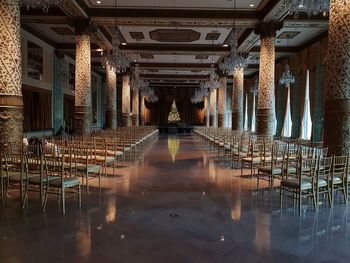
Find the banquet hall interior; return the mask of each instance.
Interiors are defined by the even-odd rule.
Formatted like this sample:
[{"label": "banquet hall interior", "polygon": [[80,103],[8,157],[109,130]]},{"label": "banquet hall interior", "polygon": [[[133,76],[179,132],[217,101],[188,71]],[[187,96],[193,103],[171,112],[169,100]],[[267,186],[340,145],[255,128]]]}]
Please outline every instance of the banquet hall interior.
[{"label": "banquet hall interior", "polygon": [[0,0],[0,263],[77,262],[342,262],[350,262],[350,14],[350,0],[54,0]]}]

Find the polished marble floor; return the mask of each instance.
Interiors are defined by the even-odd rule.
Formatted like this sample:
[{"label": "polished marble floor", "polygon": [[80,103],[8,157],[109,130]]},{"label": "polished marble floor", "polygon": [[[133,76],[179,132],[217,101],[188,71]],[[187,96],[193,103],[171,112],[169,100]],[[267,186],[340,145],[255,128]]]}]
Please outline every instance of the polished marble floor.
[{"label": "polished marble floor", "polygon": [[229,168],[227,163],[217,156],[217,152],[197,137],[191,135],[167,136],[163,135],[127,165],[121,164],[114,175],[110,175],[102,180],[101,188],[96,184],[91,188],[89,194],[84,192],[82,210],[78,210],[74,199],[68,200],[66,216],[61,216],[55,199],[50,201],[45,214],[41,212],[35,194],[30,196],[28,208],[21,210],[11,196],[8,208],[0,208],[0,263],[83,262],[164,262],[168,263],[175,262],[350,262],[350,219],[349,210],[343,204],[336,204],[332,210],[324,204],[316,214],[311,205],[304,206],[301,217],[295,213],[291,203],[287,203],[285,208],[279,211],[278,192],[269,193],[262,188],[257,192],[255,179],[240,176],[240,171]]}]

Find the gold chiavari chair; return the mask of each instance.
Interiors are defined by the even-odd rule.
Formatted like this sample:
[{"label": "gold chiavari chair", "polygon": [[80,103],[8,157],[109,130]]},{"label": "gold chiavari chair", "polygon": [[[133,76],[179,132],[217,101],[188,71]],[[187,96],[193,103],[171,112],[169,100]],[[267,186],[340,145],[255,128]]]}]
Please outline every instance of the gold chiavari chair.
[{"label": "gold chiavari chair", "polygon": [[45,210],[47,204],[48,196],[53,194],[59,196],[61,201],[62,209],[62,214],[65,214],[65,201],[69,194],[78,195],[78,201],[79,209],[81,206],[81,189],[80,178],[76,176],[73,176],[67,172],[64,167],[64,158],[66,158],[63,155],[59,156],[44,156],[44,175],[46,178],[46,188],[44,201],[43,206],[43,210]]},{"label": "gold chiavari chair", "polygon": [[344,198],[344,202],[347,203],[347,195],[346,191],[347,189],[346,185],[347,179],[347,175],[348,157],[346,156],[333,156],[332,169],[332,175],[330,183],[331,185],[331,195],[332,203],[334,203],[334,191],[341,192],[342,192]]},{"label": "gold chiavari chair", "polygon": [[332,206],[332,200],[330,183],[332,180],[332,165],[333,157],[324,157],[321,155],[319,156],[318,173],[318,186],[316,190],[317,205],[318,203],[319,205],[319,196],[323,194],[327,195],[328,201],[330,206]]},{"label": "gold chiavari chair", "polygon": [[256,168],[257,168],[262,165],[262,161],[264,150],[264,144],[261,142],[252,142],[250,148],[250,150],[247,157],[242,158],[241,165],[241,176],[243,176],[243,170],[246,166],[250,168],[250,175],[252,179],[254,175]]},{"label": "gold chiavari chair", "polygon": [[264,157],[263,163],[264,161],[264,165],[259,167],[258,169],[257,178],[257,185],[259,189],[259,181],[262,180],[268,181],[269,183],[270,188],[274,188],[274,182],[275,178],[280,177],[282,177],[283,163],[284,156],[285,154],[286,145],[285,143],[277,142],[279,143],[274,143],[272,147],[271,158],[270,162],[266,161],[269,159],[265,158]]},{"label": "gold chiavari chair", "polygon": [[302,198],[312,198],[314,206],[316,210],[316,198],[315,187],[317,178],[317,174],[318,158],[303,158],[300,154],[299,159],[297,173],[296,178],[291,177],[287,178],[282,177],[280,189],[280,208],[282,208],[283,197],[288,197],[293,199],[293,201],[297,201],[298,205],[298,210],[299,214],[301,213],[302,203]]}]

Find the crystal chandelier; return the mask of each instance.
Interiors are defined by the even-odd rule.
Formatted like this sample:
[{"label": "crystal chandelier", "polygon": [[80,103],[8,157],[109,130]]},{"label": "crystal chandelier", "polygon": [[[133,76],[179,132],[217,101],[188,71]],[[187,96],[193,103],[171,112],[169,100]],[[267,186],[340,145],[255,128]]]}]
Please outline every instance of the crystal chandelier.
[{"label": "crystal chandelier", "polygon": [[154,89],[150,87],[148,87],[141,90],[141,95],[145,97],[146,101],[150,102],[151,103],[157,102],[159,99],[157,95],[155,93]]},{"label": "crystal chandelier", "polygon": [[329,12],[330,2],[329,0],[285,0],[289,11],[289,14],[292,15],[294,14],[294,18],[296,19],[299,17],[299,13],[302,12],[306,12],[310,18],[313,15],[317,15],[321,13],[326,17],[326,15],[327,17]]},{"label": "crystal chandelier", "polygon": [[[102,59],[102,63],[104,67],[108,67],[114,71],[116,73],[120,73],[125,72],[128,67],[130,67],[130,62],[128,58],[125,55],[119,48],[120,43],[118,34],[118,30],[116,18],[115,16],[114,25],[114,31],[115,29],[114,35],[112,41],[112,50],[110,50],[104,53]],[[117,1],[115,0],[115,11],[117,8]]]},{"label": "crystal chandelier", "polygon": [[237,35],[234,31],[233,36],[230,40],[230,48],[231,46],[230,56],[225,58],[219,65],[219,68],[226,74],[228,74],[234,70],[238,68],[243,68],[247,66],[247,59],[245,55],[239,53],[238,50],[238,42]]},{"label": "crystal chandelier", "polygon": [[125,72],[128,67],[130,67],[130,62],[128,58],[121,52],[119,48],[120,40],[119,42],[117,27],[115,29],[115,35],[113,36],[112,45],[112,50],[110,50],[106,52],[104,52],[102,59],[102,63],[104,67],[108,67],[111,69],[116,73],[120,73]]},{"label": "crystal chandelier", "polygon": [[[239,53],[238,50],[238,39],[236,31],[235,20],[234,18],[233,22],[232,34],[230,40],[229,44],[231,49],[230,50],[230,56],[225,58],[219,65],[219,68],[226,74],[228,74],[234,70],[238,68],[243,68],[247,66],[247,57],[244,55]],[[233,9],[234,13],[234,17],[237,15],[235,15],[236,5],[236,0],[234,0],[234,5]]]},{"label": "crystal chandelier", "polygon": [[64,1],[62,0],[21,0],[22,5],[26,6],[28,10],[29,9],[31,8],[36,9],[41,9],[46,13],[48,13],[49,7],[53,5],[58,5],[62,3]]},{"label": "crystal chandelier", "polygon": [[193,96],[191,98],[191,102],[195,104],[198,103],[202,102],[207,95],[208,97],[208,90],[206,89],[199,88],[195,89]]},{"label": "crystal chandelier", "polygon": [[254,96],[258,94],[258,79],[256,79],[254,83],[255,84],[251,86],[250,89],[250,94],[251,92]]},{"label": "crystal chandelier", "polygon": [[140,74],[140,70],[138,62],[135,66],[135,67],[133,70],[132,78],[131,78],[129,83],[131,88],[135,90],[138,89],[140,90],[145,89],[149,86],[149,82],[142,79],[141,80]]},{"label": "crystal chandelier", "polygon": [[206,90],[211,90],[220,88],[219,76],[215,73],[215,69],[213,64],[212,63],[210,70],[209,80],[205,81],[202,81],[200,84],[201,89]]},{"label": "crystal chandelier", "polygon": [[290,85],[295,83],[295,77],[291,74],[289,65],[286,62],[284,69],[284,71],[280,79],[279,78],[279,83],[280,85],[284,85],[286,87],[290,86]]}]

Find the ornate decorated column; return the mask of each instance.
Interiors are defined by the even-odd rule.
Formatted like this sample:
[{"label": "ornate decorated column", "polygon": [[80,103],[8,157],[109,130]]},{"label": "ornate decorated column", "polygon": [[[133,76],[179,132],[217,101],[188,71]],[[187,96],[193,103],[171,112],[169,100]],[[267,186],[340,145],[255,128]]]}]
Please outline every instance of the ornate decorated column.
[{"label": "ornate decorated column", "polygon": [[325,112],[324,141],[329,150],[330,154],[344,155],[350,153],[350,75],[349,71],[350,67],[350,57],[349,53],[350,47],[350,0],[341,1],[335,0],[331,1],[329,20],[328,43],[327,68],[327,78],[326,91]]},{"label": "ornate decorated column", "polygon": [[218,105],[218,127],[225,127],[225,123],[226,107],[226,96],[227,90],[226,77],[221,77],[219,81],[220,81],[220,87],[218,90],[218,99],[217,97]]},{"label": "ornate decorated column", "polygon": [[132,125],[135,126],[139,126],[139,89],[133,89],[132,94]]},{"label": "ornate decorated column", "polygon": [[210,97],[209,95],[205,97],[204,104],[205,105],[204,109],[206,120],[206,127],[210,127]]},{"label": "ornate decorated column", "polygon": [[23,109],[22,88],[21,43],[20,12],[19,1],[7,0],[2,0],[0,3],[0,29],[1,27],[0,36],[0,74],[1,78],[0,85],[0,147],[4,147],[11,144],[22,144],[23,128]]},{"label": "ornate decorated column", "polygon": [[106,94],[107,92],[106,101],[106,107],[107,105],[106,114],[106,127],[108,128],[115,129],[117,126],[117,97],[116,93],[117,85],[116,73],[108,66],[106,68]]},{"label": "ornate decorated column", "polygon": [[74,126],[74,130],[76,134],[80,134],[91,133],[92,116],[91,93],[91,56],[90,45],[89,22],[86,20],[77,22],[76,29],[76,55],[75,78],[75,103]]},{"label": "ornate decorated column", "polygon": [[141,96],[140,107],[140,125],[143,126],[145,125],[145,98],[142,94]]},{"label": "ornate decorated column", "polygon": [[215,127],[217,127],[217,102],[216,104],[217,96],[217,91],[218,90],[214,89],[210,91],[210,126]]},{"label": "ornate decorated column", "polygon": [[233,75],[233,83],[232,102],[232,130],[243,130],[243,97],[244,75],[244,68],[238,68],[234,70]]},{"label": "ornate decorated column", "polygon": [[122,87],[122,125],[123,127],[127,127],[130,126],[131,123],[130,118],[130,83],[129,85],[130,80],[130,76],[129,75],[125,75],[123,76]]},{"label": "ornate decorated column", "polygon": [[257,109],[257,125],[256,130],[257,134],[266,135],[274,135],[275,131],[274,129],[275,115],[275,100],[274,96],[275,80],[275,41],[276,31],[282,28],[283,24],[282,22],[275,22],[271,21],[271,22],[260,23],[257,28],[255,28],[254,32],[260,35],[261,42],[260,55],[259,82],[258,111]]}]

